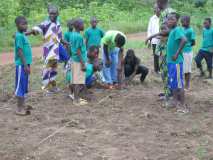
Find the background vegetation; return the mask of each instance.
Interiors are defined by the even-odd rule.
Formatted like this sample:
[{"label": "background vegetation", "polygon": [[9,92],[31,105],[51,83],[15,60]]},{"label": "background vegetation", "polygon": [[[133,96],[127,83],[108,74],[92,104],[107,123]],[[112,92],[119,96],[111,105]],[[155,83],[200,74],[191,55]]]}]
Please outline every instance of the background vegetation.
[{"label": "background vegetation", "polygon": [[[29,27],[39,23],[47,17],[47,12],[46,8],[49,3],[52,3],[58,5],[60,9],[60,17],[62,25],[64,30],[66,30],[66,21],[71,18],[76,17],[81,17],[85,20],[87,27],[89,24],[89,20],[91,16],[96,16],[100,21],[100,26],[106,30],[109,29],[118,29],[126,33],[141,32],[146,30],[149,17],[153,14],[152,7],[155,0],[8,0],[6,1],[0,1],[0,53],[7,51],[13,47],[13,41],[12,36],[16,30],[14,23],[15,17],[19,15],[23,15],[27,17],[29,22]],[[198,36],[202,27],[202,21],[204,17],[213,17],[213,0],[171,0],[171,6],[177,10],[182,14],[186,14],[192,16],[192,25],[196,29]],[[30,39],[33,45],[39,45],[41,41],[40,37],[31,37]]]}]

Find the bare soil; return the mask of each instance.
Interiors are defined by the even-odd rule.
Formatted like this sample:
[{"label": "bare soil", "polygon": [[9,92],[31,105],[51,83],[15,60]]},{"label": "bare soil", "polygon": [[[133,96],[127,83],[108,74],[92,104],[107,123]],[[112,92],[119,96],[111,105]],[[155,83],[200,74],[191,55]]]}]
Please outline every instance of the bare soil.
[{"label": "bare soil", "polygon": [[[142,58],[147,57],[147,60],[141,61],[150,68],[150,73],[145,82],[141,85],[137,77],[133,83],[126,90],[104,90],[92,89],[97,98],[95,102],[91,102],[86,106],[74,106],[71,101],[67,96],[65,91],[59,93],[55,95],[45,95],[38,87],[30,92],[28,99],[28,104],[33,105],[34,109],[31,116],[21,117],[14,115],[15,105],[15,99],[12,92],[7,92],[7,85],[9,85],[9,80],[5,81],[6,76],[13,73],[13,66],[9,65],[1,66],[0,81],[3,89],[0,101],[0,160],[213,160],[213,81],[209,80],[201,79],[195,76],[197,72],[193,73],[192,90],[186,93],[186,101],[190,108],[190,113],[186,114],[177,113],[174,109],[167,109],[162,107],[162,103],[158,99],[158,95],[162,90],[162,85],[160,77],[155,75],[152,70],[152,56],[151,55],[142,55]],[[37,59],[32,68],[34,76],[39,76],[41,67]],[[147,50],[141,49],[138,53],[147,53]],[[32,87],[36,83],[31,83]]]}]

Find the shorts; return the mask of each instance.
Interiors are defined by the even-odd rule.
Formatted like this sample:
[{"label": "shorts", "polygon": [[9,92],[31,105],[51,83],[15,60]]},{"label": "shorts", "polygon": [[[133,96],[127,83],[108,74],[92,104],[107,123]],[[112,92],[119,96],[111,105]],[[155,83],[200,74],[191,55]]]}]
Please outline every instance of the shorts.
[{"label": "shorts", "polygon": [[192,66],[193,56],[193,52],[185,52],[184,54],[183,52],[184,60],[184,73],[191,73],[192,71]]},{"label": "shorts", "polygon": [[184,89],[184,80],[183,67],[183,63],[176,64],[170,63],[168,63],[168,85],[171,90],[180,89]]},{"label": "shorts", "polygon": [[74,84],[85,84],[86,78],[86,72],[82,71],[81,68],[81,63],[79,62],[73,62],[73,60],[71,64],[72,72],[72,79],[71,83]]},{"label": "shorts", "polygon": [[29,74],[26,74],[24,70],[24,66],[22,65],[18,66],[16,66],[16,70],[15,85],[15,96],[20,97],[25,97],[28,92],[29,80]]}]

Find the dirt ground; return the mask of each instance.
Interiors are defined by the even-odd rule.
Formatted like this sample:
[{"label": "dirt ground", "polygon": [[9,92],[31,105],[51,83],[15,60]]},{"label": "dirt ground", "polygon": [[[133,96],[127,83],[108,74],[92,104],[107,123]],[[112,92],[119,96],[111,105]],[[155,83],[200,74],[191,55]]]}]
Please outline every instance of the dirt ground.
[{"label": "dirt ground", "polygon": [[[138,78],[126,90],[113,90],[115,91],[92,89],[98,100],[81,107],[73,106],[71,101],[67,97],[65,92],[47,96],[40,90],[38,80],[34,80],[31,84],[32,88],[27,102],[35,108],[31,116],[21,117],[14,115],[15,101],[11,91],[7,92],[7,86],[14,81],[12,77],[7,78],[6,75],[13,74],[13,65],[1,66],[0,78],[2,93],[0,100],[0,160],[213,160],[213,80],[200,79],[193,74],[192,91],[186,93],[187,104],[190,106],[190,113],[186,114],[187,115],[178,113],[174,110],[169,110],[163,107],[157,96],[161,91],[162,85],[160,77],[154,74],[152,70],[152,56],[151,55],[142,55],[142,62],[150,68],[150,73],[144,84],[140,84]],[[31,68],[36,77],[39,77],[41,66],[38,59]],[[148,53],[144,50],[138,50],[138,53]]]}]

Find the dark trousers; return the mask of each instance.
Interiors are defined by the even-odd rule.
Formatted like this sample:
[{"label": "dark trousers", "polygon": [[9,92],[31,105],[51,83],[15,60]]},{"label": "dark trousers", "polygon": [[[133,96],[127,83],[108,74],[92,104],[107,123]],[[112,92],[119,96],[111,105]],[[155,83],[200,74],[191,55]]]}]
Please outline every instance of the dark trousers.
[{"label": "dark trousers", "polygon": [[159,64],[159,56],[155,54],[156,50],[156,46],[158,46],[156,44],[152,44],[153,53],[154,59],[154,70],[155,72],[159,72],[160,71]]},{"label": "dark trousers", "polygon": [[202,68],[202,63],[201,63],[204,58],[207,64],[208,69],[211,70],[212,68],[212,63],[213,59],[212,61],[213,55],[213,53],[210,53],[206,51],[200,50],[195,58],[195,62],[196,62],[198,68]]},{"label": "dark trousers", "polygon": [[[148,74],[149,71],[148,68],[142,65],[140,65],[137,70],[136,72],[137,76],[138,74],[142,74],[141,75],[140,79],[142,83],[143,82]],[[126,78],[130,77],[134,71],[134,68],[131,66],[126,64],[124,67],[125,75]]]}]

